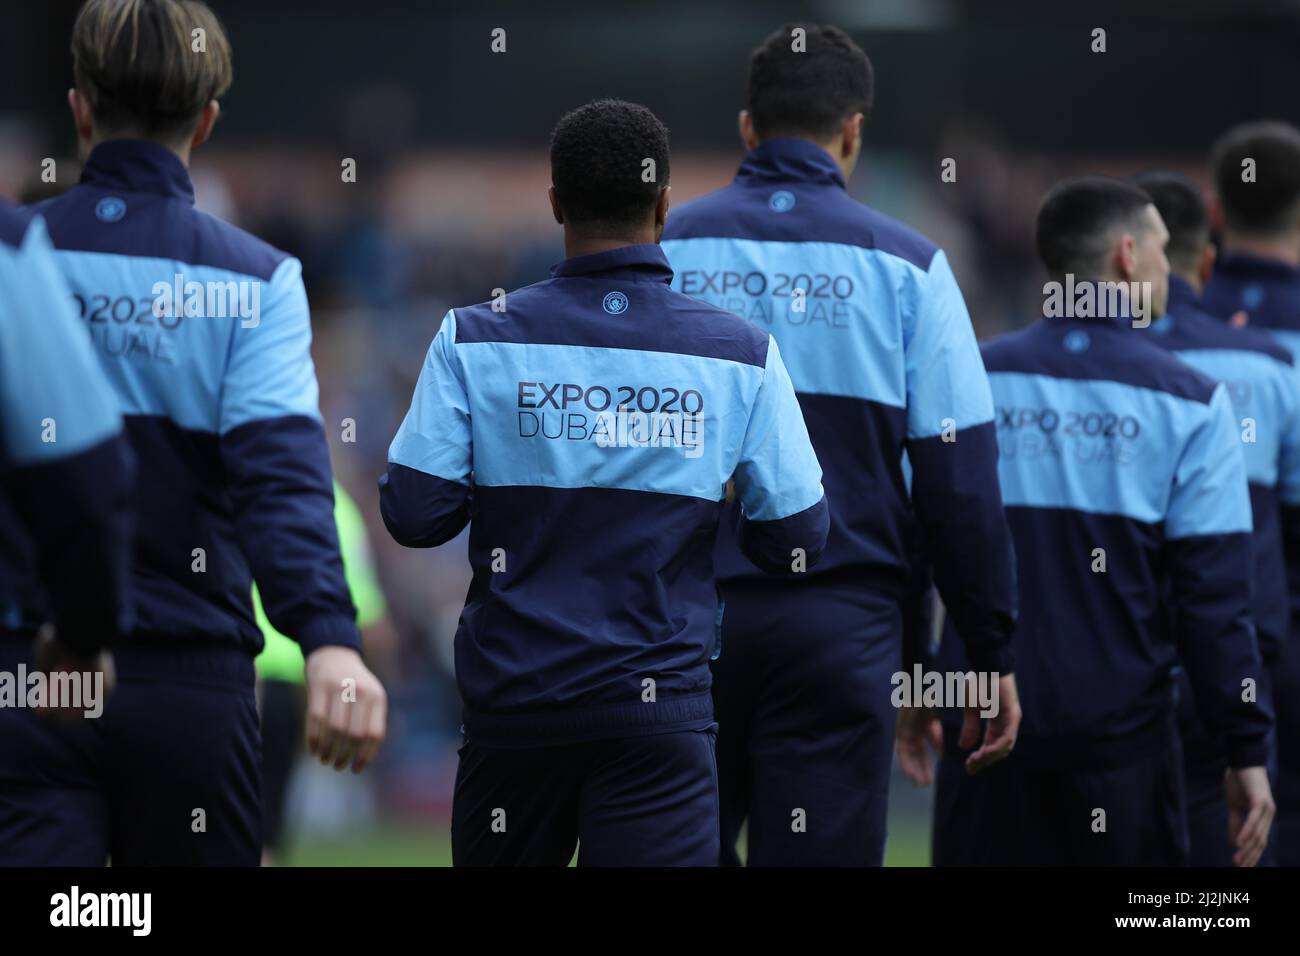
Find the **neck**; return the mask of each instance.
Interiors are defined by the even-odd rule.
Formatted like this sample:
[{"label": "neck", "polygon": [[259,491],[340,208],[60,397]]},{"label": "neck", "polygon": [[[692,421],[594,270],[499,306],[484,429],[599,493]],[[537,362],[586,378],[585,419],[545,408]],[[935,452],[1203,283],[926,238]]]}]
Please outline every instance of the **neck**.
[{"label": "neck", "polygon": [[179,144],[175,143],[165,143],[134,133],[124,133],[112,135],[106,135],[97,133],[88,138],[81,140],[81,158],[83,163],[95,147],[103,143],[124,140],[133,140],[149,142],[166,149],[175,155],[188,170],[191,152],[191,147],[188,141]]},{"label": "neck", "polygon": [[654,230],[646,229],[620,237],[596,236],[588,236],[580,234],[568,226],[564,232],[565,257],[572,258],[597,254],[631,245],[646,244],[653,244],[657,241]]},{"label": "neck", "polygon": [[831,141],[816,144],[829,154],[839,168],[846,184],[851,177],[856,164],[856,158],[842,155],[841,138],[837,137]]},{"label": "neck", "polygon": [[1223,232],[1222,243],[1224,251],[1245,253],[1263,259],[1279,261],[1295,268],[1300,268],[1300,233],[1288,233],[1273,237],[1249,236],[1227,229]]}]

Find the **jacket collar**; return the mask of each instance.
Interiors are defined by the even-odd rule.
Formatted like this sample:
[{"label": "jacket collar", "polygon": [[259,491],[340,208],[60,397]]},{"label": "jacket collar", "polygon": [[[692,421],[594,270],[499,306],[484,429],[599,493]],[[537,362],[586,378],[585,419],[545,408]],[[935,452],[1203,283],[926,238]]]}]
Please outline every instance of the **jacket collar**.
[{"label": "jacket collar", "polygon": [[194,202],[194,190],[188,171],[177,155],[162,145],[146,141],[124,139],[101,143],[93,149],[84,166],[80,179],[81,183],[124,192],[153,193]]},{"label": "jacket collar", "polygon": [[1185,279],[1171,272],[1168,282],[1168,299],[1166,309],[1167,313],[1188,308],[1200,308],[1200,296],[1192,285]]},{"label": "jacket collar", "polygon": [[844,188],[845,182],[842,172],[832,157],[823,149],[810,141],[793,138],[773,138],[762,142],[744,158],[736,177],[736,182],[790,182],[814,184],[832,184]]},{"label": "jacket collar", "polygon": [[630,278],[636,277],[670,283],[673,277],[673,272],[659,244],[637,244],[618,247],[607,251],[590,255],[568,258],[552,267],[551,272],[552,278],[602,274],[624,275]]},{"label": "jacket collar", "polygon": [[1266,258],[1243,252],[1228,251],[1221,254],[1215,263],[1215,272],[1229,278],[1244,280],[1255,280],[1273,278],[1300,284],[1300,270],[1280,261]]}]

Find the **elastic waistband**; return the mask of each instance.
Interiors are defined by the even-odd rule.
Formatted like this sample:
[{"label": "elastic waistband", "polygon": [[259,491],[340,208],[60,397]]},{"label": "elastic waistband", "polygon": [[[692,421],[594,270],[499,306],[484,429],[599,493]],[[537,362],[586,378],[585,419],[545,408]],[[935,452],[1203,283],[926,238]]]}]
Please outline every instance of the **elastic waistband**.
[{"label": "elastic waistband", "polygon": [[904,577],[901,572],[887,571],[878,566],[854,565],[839,565],[823,569],[818,565],[804,574],[790,575],[767,575],[760,573],[721,577],[716,580],[723,589],[771,591],[786,589],[807,589],[820,588],[843,593],[871,593],[893,600],[899,599],[906,590]]},{"label": "elastic waistband", "polygon": [[254,658],[241,648],[225,645],[187,643],[180,645],[131,640],[112,648],[118,681],[187,683],[224,688],[252,693],[255,681]]},{"label": "elastic waistband", "polygon": [[539,746],[602,739],[704,729],[713,723],[713,703],[710,691],[697,694],[634,704],[602,705],[508,714],[493,714],[466,708],[463,716],[465,737],[475,743],[488,746]]},{"label": "elastic waistband", "polygon": [[[232,645],[187,641],[181,643],[132,638],[111,647],[118,681],[143,682],[155,681],[192,684],[253,692],[255,680],[254,659],[246,650]],[[33,635],[7,630],[0,632],[0,650],[5,658],[30,662]]]}]

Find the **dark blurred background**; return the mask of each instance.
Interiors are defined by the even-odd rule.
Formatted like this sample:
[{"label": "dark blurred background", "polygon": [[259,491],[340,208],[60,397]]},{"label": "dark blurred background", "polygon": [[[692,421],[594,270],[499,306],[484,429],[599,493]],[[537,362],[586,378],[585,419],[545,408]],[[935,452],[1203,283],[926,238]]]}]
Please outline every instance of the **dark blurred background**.
[{"label": "dark blurred background", "polygon": [[[290,863],[444,863],[459,721],[450,645],[468,579],[463,540],[428,553],[400,549],[378,523],[375,484],[429,342],[447,309],[543,278],[563,251],[546,202],[548,132],[562,112],[596,96],[618,96],[650,105],[671,130],[673,201],[678,204],[727,182],[742,154],[734,125],[744,99],[748,53],[765,35],[787,21],[831,22],[849,31],[873,59],[878,87],[860,168],[849,186],[855,196],[918,227],[948,250],[981,337],[1028,322],[1037,311],[1042,280],[1031,250],[1036,202],[1052,180],[1080,171],[1125,174],[1158,165],[1183,170],[1208,187],[1204,156],[1213,138],[1235,122],[1268,116],[1300,121],[1300,0],[1090,0],[1086,3],[1031,0],[825,0],[821,2],[505,2],[464,3],[319,0],[209,1],[228,28],[236,76],[211,143],[197,150],[192,167],[200,206],[259,234],[302,259],[315,319],[315,350],[327,430],[339,440],[343,418],[356,421],[356,441],[333,445],[336,473],[364,510],[389,611],[389,643],[374,651],[393,699],[393,731],[381,764],[362,778],[340,777],[303,761],[290,792]],[[65,98],[72,77],[68,40],[78,0],[3,0],[0,21],[0,196],[29,201],[76,182],[78,160]],[[888,862],[926,865],[928,795],[896,786]],[[57,182],[39,182],[44,158],[56,160]],[[956,182],[940,180],[943,159],[956,159]],[[357,162],[356,183],[340,180],[345,157]],[[491,52],[493,29],[506,30],[506,52]],[[1092,52],[1096,28],[1105,30],[1105,53]]]}]

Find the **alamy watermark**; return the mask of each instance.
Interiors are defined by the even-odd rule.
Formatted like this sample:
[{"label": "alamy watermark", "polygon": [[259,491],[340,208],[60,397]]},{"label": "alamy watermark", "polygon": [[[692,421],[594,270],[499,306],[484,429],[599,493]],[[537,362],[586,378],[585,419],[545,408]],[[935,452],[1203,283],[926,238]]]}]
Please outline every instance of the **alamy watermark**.
[{"label": "alamy watermark", "polygon": [[82,892],[78,885],[72,885],[68,893],[57,893],[50,897],[51,910],[49,920],[53,928],[129,928],[136,937],[151,935],[152,894],[148,892]]},{"label": "alamy watermark", "polygon": [[94,719],[102,716],[105,700],[102,671],[57,671],[49,673],[39,670],[28,670],[25,664],[19,663],[16,672],[0,671],[0,708],[21,708],[82,711],[85,718]]},{"label": "alamy watermark", "polygon": [[181,273],[175,273],[171,283],[160,281],[153,284],[151,290],[153,297],[152,314],[158,319],[183,317],[212,318],[240,318],[241,328],[256,328],[260,323],[261,282],[257,280],[212,280],[203,282],[186,279]]},{"label": "alamy watermark", "polygon": [[895,708],[912,707],[967,709],[978,706],[980,717],[995,718],[1000,711],[999,674],[995,672],[925,671],[918,662],[911,672],[901,671],[894,673],[891,678],[894,689],[891,695],[891,702]]},{"label": "alamy watermark", "polygon": [[1151,324],[1153,295],[1150,282],[1118,282],[1086,280],[1076,283],[1074,274],[1066,273],[1064,284],[1053,279],[1043,285],[1044,300],[1043,313],[1044,317],[1063,318],[1130,318],[1134,328],[1145,328]]}]

